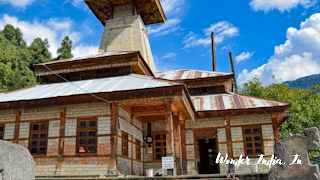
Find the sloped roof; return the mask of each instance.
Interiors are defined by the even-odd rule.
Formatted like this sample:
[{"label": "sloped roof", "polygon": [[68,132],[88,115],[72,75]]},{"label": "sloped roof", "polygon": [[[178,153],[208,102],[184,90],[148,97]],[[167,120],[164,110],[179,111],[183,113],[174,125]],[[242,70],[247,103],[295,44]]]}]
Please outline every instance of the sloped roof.
[{"label": "sloped roof", "polygon": [[118,51],[114,52],[106,52],[90,55],[81,57],[77,57],[68,59],[64,59],[53,61],[48,62],[44,63],[36,64],[37,65],[47,65],[59,63],[65,62],[69,62],[73,61],[82,60],[98,58],[105,57],[116,56],[130,54],[138,53],[138,51]]},{"label": "sloped roof", "polygon": [[[181,85],[181,83],[172,82],[163,80],[160,80],[150,76],[139,75],[135,74],[132,74],[124,76],[96,79],[77,81],[71,83],[67,82],[43,85],[39,85],[31,87],[4,93],[0,93],[0,102],[9,102],[27,100],[33,100],[49,98],[62,97],[74,95],[80,95],[92,93],[103,93],[121,91],[135,90],[153,88],[174,86],[177,85]],[[83,88],[81,89],[77,87]]]},{"label": "sloped roof", "polygon": [[218,72],[209,71],[193,70],[184,69],[182,70],[174,70],[170,71],[160,72],[155,73],[155,75],[158,79],[159,78],[170,80],[180,80],[195,79],[212,77],[216,77],[223,76],[232,75],[232,73],[228,73]]},{"label": "sloped roof", "polygon": [[287,106],[291,104],[283,102],[282,102],[274,100],[266,99],[261,98],[252,96],[242,95],[230,93],[225,93],[223,94],[208,95],[196,96],[191,96],[191,98],[195,107],[196,111],[207,111],[228,110],[236,110],[257,108],[276,107],[283,106]]}]

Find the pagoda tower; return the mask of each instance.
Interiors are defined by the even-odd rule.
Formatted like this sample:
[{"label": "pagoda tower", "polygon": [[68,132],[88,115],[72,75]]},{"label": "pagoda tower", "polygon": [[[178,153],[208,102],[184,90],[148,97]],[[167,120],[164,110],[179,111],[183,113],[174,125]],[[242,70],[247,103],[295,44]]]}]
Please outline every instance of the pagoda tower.
[{"label": "pagoda tower", "polygon": [[148,25],[165,22],[166,18],[160,3],[159,0],[85,0],[86,3],[95,15],[105,27],[102,37],[99,49],[99,53],[108,52],[133,51],[139,51],[141,55],[152,71],[156,72],[155,65],[146,29],[146,25]]}]

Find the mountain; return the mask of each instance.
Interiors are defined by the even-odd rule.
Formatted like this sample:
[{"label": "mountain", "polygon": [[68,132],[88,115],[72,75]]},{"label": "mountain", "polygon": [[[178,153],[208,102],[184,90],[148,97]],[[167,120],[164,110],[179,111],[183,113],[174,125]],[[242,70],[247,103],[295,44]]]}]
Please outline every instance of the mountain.
[{"label": "mountain", "polygon": [[289,81],[283,83],[291,88],[297,88],[306,89],[310,89],[316,84],[320,84],[320,74],[315,74],[317,75],[314,75],[303,77],[293,81]]}]

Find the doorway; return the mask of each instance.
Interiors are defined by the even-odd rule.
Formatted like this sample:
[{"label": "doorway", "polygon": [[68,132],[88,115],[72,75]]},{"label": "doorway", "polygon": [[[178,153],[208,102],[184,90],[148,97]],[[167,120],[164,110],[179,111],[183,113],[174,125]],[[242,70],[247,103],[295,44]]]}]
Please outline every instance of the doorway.
[{"label": "doorway", "polygon": [[220,173],[219,164],[216,164],[215,161],[218,153],[217,150],[216,146],[217,146],[216,138],[211,138],[213,139],[199,139],[197,140],[199,145],[199,151],[200,159],[200,163],[198,163],[198,168],[199,174],[211,174]]}]

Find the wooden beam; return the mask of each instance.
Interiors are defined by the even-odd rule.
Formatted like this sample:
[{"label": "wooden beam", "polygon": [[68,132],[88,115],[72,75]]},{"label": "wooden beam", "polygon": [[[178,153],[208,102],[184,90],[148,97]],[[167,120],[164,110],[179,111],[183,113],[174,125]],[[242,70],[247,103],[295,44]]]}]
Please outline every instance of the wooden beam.
[{"label": "wooden beam", "polygon": [[[134,158],[133,152],[134,154],[133,147],[134,149],[133,145],[136,144],[134,142],[134,138],[132,134],[130,135],[131,137],[131,173],[133,176],[134,172],[134,167],[133,156]],[[133,126],[133,122],[134,116],[132,115],[131,114],[130,122]]]},{"label": "wooden beam", "polygon": [[173,156],[174,158],[174,139],[173,124],[172,103],[167,103],[166,106],[166,111],[165,115],[166,123],[166,131],[165,129],[166,135],[166,152],[167,156]]},{"label": "wooden beam", "polygon": [[119,109],[118,105],[114,104],[111,104],[111,135],[112,133],[111,140],[111,152],[110,157],[111,155],[110,165],[110,169],[114,169],[117,173],[119,173],[117,165],[117,156],[118,138],[118,117]]},{"label": "wooden beam", "polygon": [[274,135],[274,138],[276,142],[280,140],[280,138],[279,127],[278,129],[279,125],[278,120],[280,118],[274,117],[272,117],[272,123]]},{"label": "wooden beam", "polygon": [[227,116],[225,117],[226,121],[226,130],[227,146],[229,158],[233,158],[233,153],[232,140],[231,127],[230,127],[231,125],[230,120],[230,116]]},{"label": "wooden beam", "polygon": [[238,89],[237,84],[235,71],[233,57],[232,52],[229,52],[229,56],[232,70],[232,72],[234,76],[234,81],[235,93],[238,93]]},{"label": "wooden beam", "polygon": [[186,172],[187,170],[187,162],[186,147],[186,140],[185,125],[185,120],[180,120],[180,126],[181,142],[181,150],[182,156],[181,154],[182,162],[182,166],[183,172]]},{"label": "wooden beam", "polygon": [[59,145],[58,156],[59,156],[55,174],[60,176],[63,166],[64,157],[63,159],[64,152],[64,140],[65,132],[66,114],[66,108],[61,108],[60,113],[60,124],[59,141]]},{"label": "wooden beam", "polygon": [[18,145],[19,133],[20,129],[21,113],[21,109],[19,109],[18,111],[17,109],[16,116],[15,124],[14,139],[14,143],[17,143]]},{"label": "wooden beam", "polygon": [[177,176],[178,175],[182,175],[182,162],[181,153],[182,155],[181,148],[181,134],[180,127],[179,114],[175,114],[173,117],[174,131],[174,135],[175,151],[176,169]]}]

